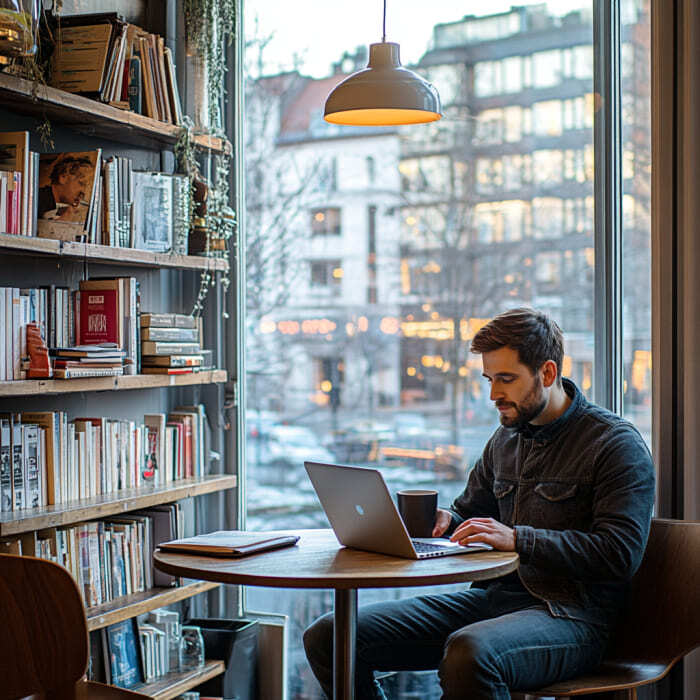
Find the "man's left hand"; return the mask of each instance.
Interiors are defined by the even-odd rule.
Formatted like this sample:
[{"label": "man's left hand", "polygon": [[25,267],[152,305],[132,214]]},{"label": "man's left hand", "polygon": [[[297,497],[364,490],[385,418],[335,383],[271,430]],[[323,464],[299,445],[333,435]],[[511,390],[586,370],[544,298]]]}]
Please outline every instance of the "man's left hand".
[{"label": "man's left hand", "polygon": [[489,544],[497,551],[515,551],[516,538],[515,530],[491,518],[470,518],[462,523],[451,536],[451,541],[465,545],[479,542]]}]

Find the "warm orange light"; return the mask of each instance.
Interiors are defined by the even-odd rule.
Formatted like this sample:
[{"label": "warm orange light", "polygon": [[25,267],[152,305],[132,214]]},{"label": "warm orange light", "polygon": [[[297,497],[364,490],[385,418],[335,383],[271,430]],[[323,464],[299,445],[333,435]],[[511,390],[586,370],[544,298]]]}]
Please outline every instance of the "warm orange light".
[{"label": "warm orange light", "polygon": [[442,114],[420,110],[402,109],[355,109],[338,112],[325,115],[324,119],[330,123],[346,125],[369,126],[390,126],[410,124],[427,123],[439,120]]}]

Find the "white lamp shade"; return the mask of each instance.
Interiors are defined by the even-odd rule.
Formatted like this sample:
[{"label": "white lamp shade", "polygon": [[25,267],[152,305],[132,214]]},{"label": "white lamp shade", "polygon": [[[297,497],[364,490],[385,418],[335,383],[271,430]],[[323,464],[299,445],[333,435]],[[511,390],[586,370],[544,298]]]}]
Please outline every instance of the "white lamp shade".
[{"label": "white lamp shade", "polygon": [[414,72],[400,66],[399,45],[390,41],[370,45],[369,63],[367,68],[353,74],[337,85],[327,98],[325,105],[324,119],[333,124],[376,126],[422,123],[439,120],[442,116],[439,95],[434,87]]}]

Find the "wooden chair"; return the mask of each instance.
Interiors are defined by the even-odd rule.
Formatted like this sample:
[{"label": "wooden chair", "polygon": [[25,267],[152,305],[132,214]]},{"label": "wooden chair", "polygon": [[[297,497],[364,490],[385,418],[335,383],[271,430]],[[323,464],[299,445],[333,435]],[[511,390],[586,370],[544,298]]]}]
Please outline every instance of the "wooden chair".
[{"label": "wooden chair", "polygon": [[700,522],[690,522],[655,519],[652,523],[650,535],[642,564],[634,578],[629,603],[603,663],[594,673],[565,682],[557,683],[536,691],[526,691],[530,696],[560,698],[607,693],[606,697],[622,700],[636,700],[637,694],[636,687],[652,683],[664,677],[678,660],[700,645],[700,586],[697,579],[700,568]]},{"label": "wooden chair", "polygon": [[3,670],[0,682],[0,697],[11,699],[22,698],[66,700],[144,700],[147,696],[115,687],[89,681],[85,677],[89,654],[89,644],[86,618],[78,588],[71,576],[63,567],[38,558],[0,554],[0,618],[3,627],[0,636],[0,657]]}]

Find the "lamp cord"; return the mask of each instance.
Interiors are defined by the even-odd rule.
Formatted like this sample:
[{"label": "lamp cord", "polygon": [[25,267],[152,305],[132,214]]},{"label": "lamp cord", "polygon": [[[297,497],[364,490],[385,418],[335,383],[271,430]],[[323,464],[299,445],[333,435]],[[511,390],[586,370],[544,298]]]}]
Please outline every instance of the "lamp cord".
[{"label": "lamp cord", "polygon": [[383,24],[382,43],[385,43],[386,39],[386,0],[384,0],[383,3]]}]

